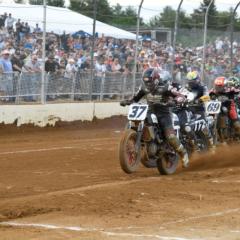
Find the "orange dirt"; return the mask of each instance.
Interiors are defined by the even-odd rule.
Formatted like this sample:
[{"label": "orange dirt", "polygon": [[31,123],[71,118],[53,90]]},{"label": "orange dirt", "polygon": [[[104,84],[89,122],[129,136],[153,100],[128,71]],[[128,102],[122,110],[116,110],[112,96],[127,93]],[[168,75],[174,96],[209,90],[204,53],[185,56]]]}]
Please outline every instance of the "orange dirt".
[{"label": "orange dirt", "polygon": [[[60,123],[54,128],[50,127],[43,129],[26,126],[19,128],[12,126],[0,126],[1,137],[0,146],[0,240],[7,239],[15,240],[28,239],[48,240],[53,239],[115,240],[144,239],[182,240],[191,239],[215,239],[240,240],[240,155],[239,146],[219,147],[214,155],[195,156],[189,169],[182,171],[180,167],[178,172],[171,176],[160,176],[157,170],[141,167],[137,173],[128,175],[121,170],[118,160],[118,144],[126,119],[117,117],[100,121],[95,119],[93,123],[81,122],[72,124]],[[31,224],[46,224],[32,226]],[[13,227],[13,223],[20,225]]]}]

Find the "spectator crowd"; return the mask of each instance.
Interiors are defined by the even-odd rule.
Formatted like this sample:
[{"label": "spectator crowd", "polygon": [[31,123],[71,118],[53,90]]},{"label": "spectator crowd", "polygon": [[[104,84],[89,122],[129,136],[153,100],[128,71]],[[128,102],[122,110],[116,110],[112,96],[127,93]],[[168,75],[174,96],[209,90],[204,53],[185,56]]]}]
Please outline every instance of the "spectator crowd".
[{"label": "spectator crowd", "polygon": [[[10,13],[5,13],[0,16],[0,50],[1,54],[0,63],[0,73],[4,74],[13,72],[24,73],[37,73],[41,72],[42,66],[42,30],[37,23],[34,27],[27,23],[13,17]],[[85,35],[72,34],[66,34],[58,35],[53,32],[49,32],[46,36],[46,43],[45,47],[46,51],[45,68],[46,72],[52,74],[59,74],[66,78],[71,78],[72,75],[80,71],[88,71],[91,67],[91,52],[92,38]],[[174,59],[173,57],[173,49],[170,44],[153,41],[142,41],[139,47],[137,55],[137,71],[141,72],[150,67],[158,68],[161,71],[173,72],[173,78],[180,80],[190,71],[195,70],[200,71],[202,60],[202,47],[185,47],[180,44],[176,46]],[[106,73],[119,73],[127,75],[132,73],[134,69],[135,45],[135,40],[116,39],[104,36],[96,38],[95,46],[93,54],[96,77],[99,77]],[[207,45],[205,71],[210,80],[218,76],[231,73],[230,42],[227,37],[223,38],[219,38]],[[240,42],[233,41],[233,67],[236,73],[240,73]],[[175,62],[172,68],[172,58]]]}]

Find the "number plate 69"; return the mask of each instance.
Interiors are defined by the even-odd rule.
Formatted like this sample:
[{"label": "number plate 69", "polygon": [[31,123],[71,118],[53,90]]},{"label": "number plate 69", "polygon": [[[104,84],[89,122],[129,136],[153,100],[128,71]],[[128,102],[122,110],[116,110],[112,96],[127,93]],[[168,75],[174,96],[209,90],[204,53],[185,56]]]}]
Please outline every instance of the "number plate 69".
[{"label": "number plate 69", "polygon": [[205,104],[205,109],[207,114],[218,114],[220,112],[221,106],[221,102],[219,101],[210,101],[206,103]]},{"label": "number plate 69", "polygon": [[147,115],[148,105],[138,104],[133,104],[129,106],[128,117],[129,120],[136,120],[141,121],[145,120],[145,119]]}]

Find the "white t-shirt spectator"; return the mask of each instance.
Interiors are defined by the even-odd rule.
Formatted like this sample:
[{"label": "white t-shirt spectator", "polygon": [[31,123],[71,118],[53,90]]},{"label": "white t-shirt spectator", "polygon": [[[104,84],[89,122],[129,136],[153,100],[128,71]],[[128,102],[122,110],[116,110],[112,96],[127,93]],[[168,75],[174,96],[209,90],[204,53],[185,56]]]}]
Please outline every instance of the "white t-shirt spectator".
[{"label": "white t-shirt spectator", "polygon": [[96,62],[95,66],[96,74],[97,76],[101,77],[103,73],[104,74],[107,70],[106,65],[103,63]]},{"label": "white t-shirt spectator", "polygon": [[15,21],[15,19],[10,16],[8,16],[5,21],[5,26],[8,28],[13,28],[13,25]]},{"label": "white t-shirt spectator", "polygon": [[72,78],[75,72],[77,72],[77,66],[76,68],[74,59],[70,59],[69,58],[68,63],[66,66],[64,77],[67,78]]},{"label": "white t-shirt spectator", "polygon": [[223,47],[223,41],[218,39],[215,41],[216,48],[217,50],[221,50]]}]

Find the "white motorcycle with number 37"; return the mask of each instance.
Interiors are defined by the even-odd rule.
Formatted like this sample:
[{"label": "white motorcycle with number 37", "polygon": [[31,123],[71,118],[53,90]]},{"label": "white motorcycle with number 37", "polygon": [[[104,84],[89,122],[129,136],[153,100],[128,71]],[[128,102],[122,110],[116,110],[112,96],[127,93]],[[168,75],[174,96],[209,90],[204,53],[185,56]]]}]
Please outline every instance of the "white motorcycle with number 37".
[{"label": "white motorcycle with number 37", "polygon": [[[166,175],[172,174],[176,171],[178,164],[178,156],[172,147],[168,144],[160,127],[159,126],[157,118],[155,114],[148,111],[148,105],[136,103],[129,106],[128,117],[128,124],[121,138],[119,146],[119,159],[121,167],[123,171],[130,174],[136,171],[141,163],[146,167],[158,168],[159,173]],[[179,121],[177,121],[178,118],[176,114],[174,114],[173,119],[175,119],[173,126],[178,136],[180,129]]]}]

